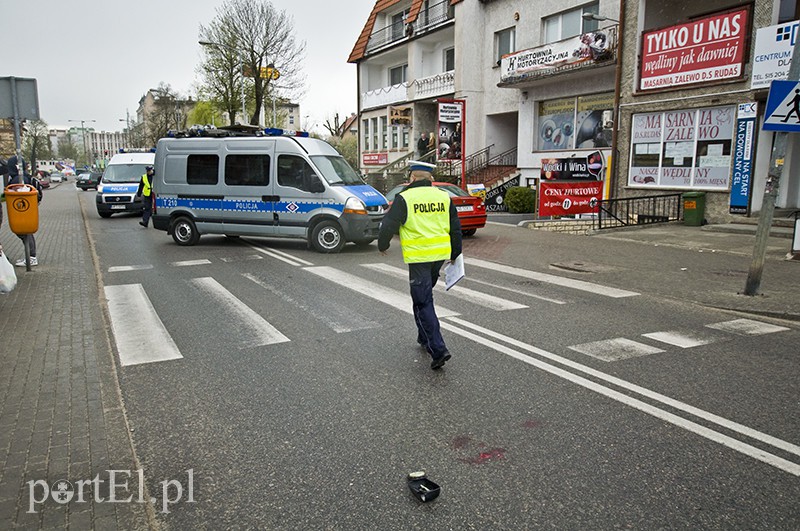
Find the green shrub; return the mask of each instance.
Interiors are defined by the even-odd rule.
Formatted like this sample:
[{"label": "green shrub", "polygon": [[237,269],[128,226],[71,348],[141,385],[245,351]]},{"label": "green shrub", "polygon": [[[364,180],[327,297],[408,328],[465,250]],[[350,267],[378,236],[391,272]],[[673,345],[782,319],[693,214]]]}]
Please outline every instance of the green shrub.
[{"label": "green shrub", "polygon": [[504,202],[508,208],[509,212],[514,213],[531,213],[535,211],[536,194],[533,189],[526,187],[511,187],[506,192],[504,198]]}]

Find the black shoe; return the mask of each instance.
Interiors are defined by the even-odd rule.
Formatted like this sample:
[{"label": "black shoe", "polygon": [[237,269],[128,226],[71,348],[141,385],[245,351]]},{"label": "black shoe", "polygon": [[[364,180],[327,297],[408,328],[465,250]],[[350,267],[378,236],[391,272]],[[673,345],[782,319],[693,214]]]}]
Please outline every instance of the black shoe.
[{"label": "black shoe", "polygon": [[143,221],[140,221],[139,224],[144,227],[147,228],[148,224]]},{"label": "black shoe", "polygon": [[449,360],[452,356],[446,351],[440,358],[434,359],[431,363],[431,369],[436,370],[442,368],[445,364],[445,362]]}]

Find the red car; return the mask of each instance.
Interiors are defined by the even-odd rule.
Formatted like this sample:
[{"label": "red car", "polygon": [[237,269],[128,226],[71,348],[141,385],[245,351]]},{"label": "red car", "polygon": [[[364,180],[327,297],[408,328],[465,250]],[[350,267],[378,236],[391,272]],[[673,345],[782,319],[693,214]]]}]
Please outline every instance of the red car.
[{"label": "red car", "polygon": [[[456,185],[451,183],[441,182],[432,182],[433,185],[447,191],[451,199],[457,210],[462,230],[463,236],[471,236],[475,234],[478,228],[484,227],[487,219],[485,207],[483,200],[478,197],[472,196],[464,190]],[[406,187],[410,183],[404,183],[392,189],[385,196],[391,207],[394,197]]]}]

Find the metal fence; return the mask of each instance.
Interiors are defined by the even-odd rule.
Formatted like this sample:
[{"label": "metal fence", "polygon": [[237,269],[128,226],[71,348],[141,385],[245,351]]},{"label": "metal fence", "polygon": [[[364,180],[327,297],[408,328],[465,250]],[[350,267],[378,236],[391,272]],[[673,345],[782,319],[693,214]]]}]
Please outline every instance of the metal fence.
[{"label": "metal fence", "polygon": [[624,226],[672,222],[682,220],[682,193],[664,195],[631,197],[605,200],[600,201],[599,212],[595,225],[597,229],[603,229],[614,228]]}]

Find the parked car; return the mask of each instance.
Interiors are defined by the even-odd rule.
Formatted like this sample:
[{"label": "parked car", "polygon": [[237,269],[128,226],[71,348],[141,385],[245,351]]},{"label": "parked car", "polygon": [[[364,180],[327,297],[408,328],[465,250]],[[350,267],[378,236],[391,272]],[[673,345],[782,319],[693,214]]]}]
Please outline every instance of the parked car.
[{"label": "parked car", "polygon": [[50,183],[54,183],[58,182],[59,183],[65,180],[63,174],[59,172],[52,172],[50,176]]},{"label": "parked car", "polygon": [[[475,234],[478,228],[484,228],[487,218],[485,206],[483,200],[479,197],[473,196],[461,188],[454,184],[445,182],[434,182],[431,184],[448,192],[457,211],[462,230],[463,236],[471,236]],[[385,195],[391,207],[391,205],[396,195],[404,189],[410,183],[404,183],[394,188]]]},{"label": "parked car", "polygon": [[89,172],[85,173],[82,173],[77,176],[76,186],[84,191],[91,189],[97,189],[101,179],[102,173],[98,172]]},{"label": "parked car", "polygon": [[36,176],[37,179],[43,188],[45,189],[50,187],[50,180],[49,176]]}]

